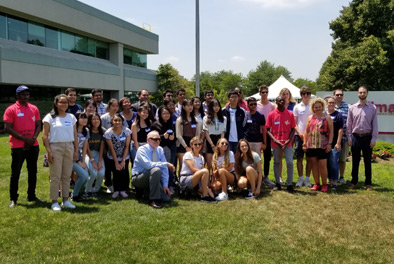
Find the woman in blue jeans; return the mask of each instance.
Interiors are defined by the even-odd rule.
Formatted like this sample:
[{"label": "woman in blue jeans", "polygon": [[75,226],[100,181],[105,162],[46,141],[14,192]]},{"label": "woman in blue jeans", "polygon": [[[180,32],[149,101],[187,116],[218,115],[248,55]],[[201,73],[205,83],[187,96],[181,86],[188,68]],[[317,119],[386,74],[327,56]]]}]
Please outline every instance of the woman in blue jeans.
[{"label": "woman in blue jeans", "polygon": [[89,135],[89,131],[87,128],[88,119],[86,113],[82,112],[83,113],[77,113],[76,118],[77,116],[77,128],[78,144],[78,148],[79,160],[73,163],[73,171],[79,176],[74,186],[72,194],[72,199],[75,203],[86,197],[84,195],[80,195],[80,191],[87,181],[89,177],[88,169],[85,160],[88,144]]},{"label": "woman in blue jeans", "polygon": [[344,124],[344,120],[341,113],[335,110],[335,99],[331,96],[326,96],[325,100],[327,104],[327,113],[330,115],[333,122],[333,130],[334,134],[332,142],[332,149],[329,154],[327,162],[328,172],[328,178],[330,182],[332,189],[335,190],[338,184],[339,167],[338,162],[340,156],[341,150],[341,144]]}]

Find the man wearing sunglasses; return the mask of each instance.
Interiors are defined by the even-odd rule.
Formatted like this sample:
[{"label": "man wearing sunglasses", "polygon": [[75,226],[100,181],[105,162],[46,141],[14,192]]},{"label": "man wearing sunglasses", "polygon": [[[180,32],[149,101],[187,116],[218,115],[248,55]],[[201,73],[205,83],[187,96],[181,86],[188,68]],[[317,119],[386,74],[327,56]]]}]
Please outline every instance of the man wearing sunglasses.
[{"label": "man wearing sunglasses", "polygon": [[348,155],[349,151],[349,147],[348,142],[346,130],[346,124],[349,110],[349,106],[344,100],[343,102],[344,94],[344,93],[342,89],[337,89],[333,92],[335,103],[335,110],[336,110],[341,113],[344,121],[343,134],[341,146],[341,153],[339,159],[339,173],[340,177],[339,182],[341,184],[346,184],[346,180],[344,178],[344,174],[346,166],[346,162]]},{"label": "man wearing sunglasses", "polygon": [[163,149],[160,146],[161,137],[157,131],[150,131],[147,136],[147,144],[139,147],[137,151],[132,170],[132,179],[131,181],[132,185],[136,187],[139,192],[142,189],[149,189],[149,205],[156,209],[162,209],[161,201],[169,202],[171,194],[169,187],[168,189],[169,170],[175,172],[175,166],[166,161]]},{"label": "man wearing sunglasses", "polygon": [[295,144],[294,150],[297,161],[297,169],[299,177],[295,187],[300,187],[305,184],[305,186],[310,187],[312,186],[309,179],[312,167],[312,164],[307,156],[306,159],[306,164],[305,181],[303,178],[303,161],[305,153],[302,148],[303,142],[303,135],[305,131],[308,116],[312,114],[310,110],[310,103],[309,105],[311,94],[311,88],[304,86],[300,89],[300,94],[302,98],[302,102],[298,104],[294,107],[293,112],[295,119],[296,126],[295,129],[296,131],[294,140]]},{"label": "man wearing sunglasses", "polygon": [[256,111],[257,107],[257,100],[253,97],[248,97],[247,101],[249,109],[249,112],[246,112],[246,123],[244,129],[244,137],[249,143],[251,150],[255,152],[261,157],[261,150],[266,150],[266,138],[265,117]]}]

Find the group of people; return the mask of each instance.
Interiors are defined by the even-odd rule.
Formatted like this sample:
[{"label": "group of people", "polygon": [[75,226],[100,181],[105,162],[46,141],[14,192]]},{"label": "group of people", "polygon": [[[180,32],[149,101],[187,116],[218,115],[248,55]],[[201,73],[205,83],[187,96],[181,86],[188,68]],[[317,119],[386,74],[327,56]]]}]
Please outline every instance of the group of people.
[{"label": "group of people", "polygon": [[[367,101],[368,89],[362,85],[358,90],[359,101],[350,107],[343,100],[343,90],[334,90],[333,96],[311,100],[311,89],[303,86],[300,91],[302,101],[297,105],[288,88],[283,88],[274,104],[268,100],[269,87],[262,85],[259,89],[261,97],[259,101],[252,97],[242,100],[242,90],[237,88],[228,92],[228,102],[223,108],[210,89],[204,92],[204,103],[197,96],[187,100],[185,89],[176,90],[177,104],[174,99],[174,91],[166,90],[163,94],[163,105],[159,107],[149,101],[149,92],[145,90],[138,92],[138,103],[131,104],[130,98],[124,97],[119,100],[112,98],[104,105],[102,91],[98,89],[92,90],[92,98],[86,102],[85,107],[76,104],[76,90],[72,88],[54,98],[53,109],[41,121],[37,107],[29,103],[31,90],[23,85],[16,89],[17,102],[6,109],[4,115],[5,131],[10,134],[11,154],[10,207],[17,206],[19,174],[25,159],[27,163],[28,175],[28,201],[40,201],[35,194],[37,175],[37,161],[39,151],[37,137],[42,128],[42,137],[50,170],[50,188],[51,210],[61,211],[62,207],[74,209],[75,203],[87,198],[97,196],[103,182],[114,199],[127,198],[131,183],[138,197],[145,196],[149,201],[149,205],[157,209],[163,208],[162,202],[169,202],[177,186],[181,192],[199,192],[202,202],[214,203],[227,200],[229,191],[246,191],[245,200],[259,197],[262,183],[271,186],[276,190],[282,190],[282,161],[284,156],[287,168],[286,189],[291,193],[295,192],[293,185],[293,144],[297,163],[298,179],[295,187],[307,186],[316,191],[328,192],[328,182],[334,190],[339,183],[344,184],[344,171],[350,145],[352,149],[353,161],[351,189],[355,188],[358,182],[358,169],[362,149],[364,159],[367,190],[371,190],[371,154],[377,138],[377,122],[376,107]],[[272,154],[274,159],[275,184],[268,178]],[[74,204],[69,201],[70,180],[73,174],[77,175],[71,197]],[[306,156],[305,179],[303,167],[304,156]],[[314,179],[313,187],[309,178],[312,171]],[[63,201],[60,206],[58,200],[60,196]]]}]

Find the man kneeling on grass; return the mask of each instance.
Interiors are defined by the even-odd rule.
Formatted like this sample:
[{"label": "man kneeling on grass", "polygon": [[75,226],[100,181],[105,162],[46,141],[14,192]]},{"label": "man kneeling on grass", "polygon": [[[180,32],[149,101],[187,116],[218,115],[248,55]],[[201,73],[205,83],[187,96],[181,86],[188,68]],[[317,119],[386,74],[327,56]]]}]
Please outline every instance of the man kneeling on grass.
[{"label": "man kneeling on grass", "polygon": [[169,170],[175,171],[175,166],[166,161],[163,149],[159,146],[161,138],[157,131],[148,132],[147,139],[147,144],[139,147],[137,151],[132,172],[132,185],[139,189],[149,189],[149,205],[156,209],[161,209],[164,207],[159,203],[162,201],[169,202],[171,194],[168,186]]}]

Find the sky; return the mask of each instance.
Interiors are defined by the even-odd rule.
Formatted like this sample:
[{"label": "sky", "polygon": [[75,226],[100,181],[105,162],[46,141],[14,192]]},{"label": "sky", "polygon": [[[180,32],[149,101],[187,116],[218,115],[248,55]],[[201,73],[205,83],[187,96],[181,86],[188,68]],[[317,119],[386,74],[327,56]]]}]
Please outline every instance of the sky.
[{"label": "sky", "polygon": [[[249,72],[256,69],[260,62],[266,60],[276,66],[284,66],[290,71],[293,79],[302,78],[314,80],[318,77],[321,66],[330,54],[333,40],[328,23],[338,17],[344,6],[349,6],[349,0],[200,0],[200,72],[208,71],[212,73],[223,70],[239,73],[246,77]],[[159,36],[159,55],[148,55],[148,68],[156,70],[160,64],[170,63],[184,78],[191,79],[196,73],[195,36],[195,0],[80,0],[80,1],[138,26],[149,25],[151,31]]]}]

